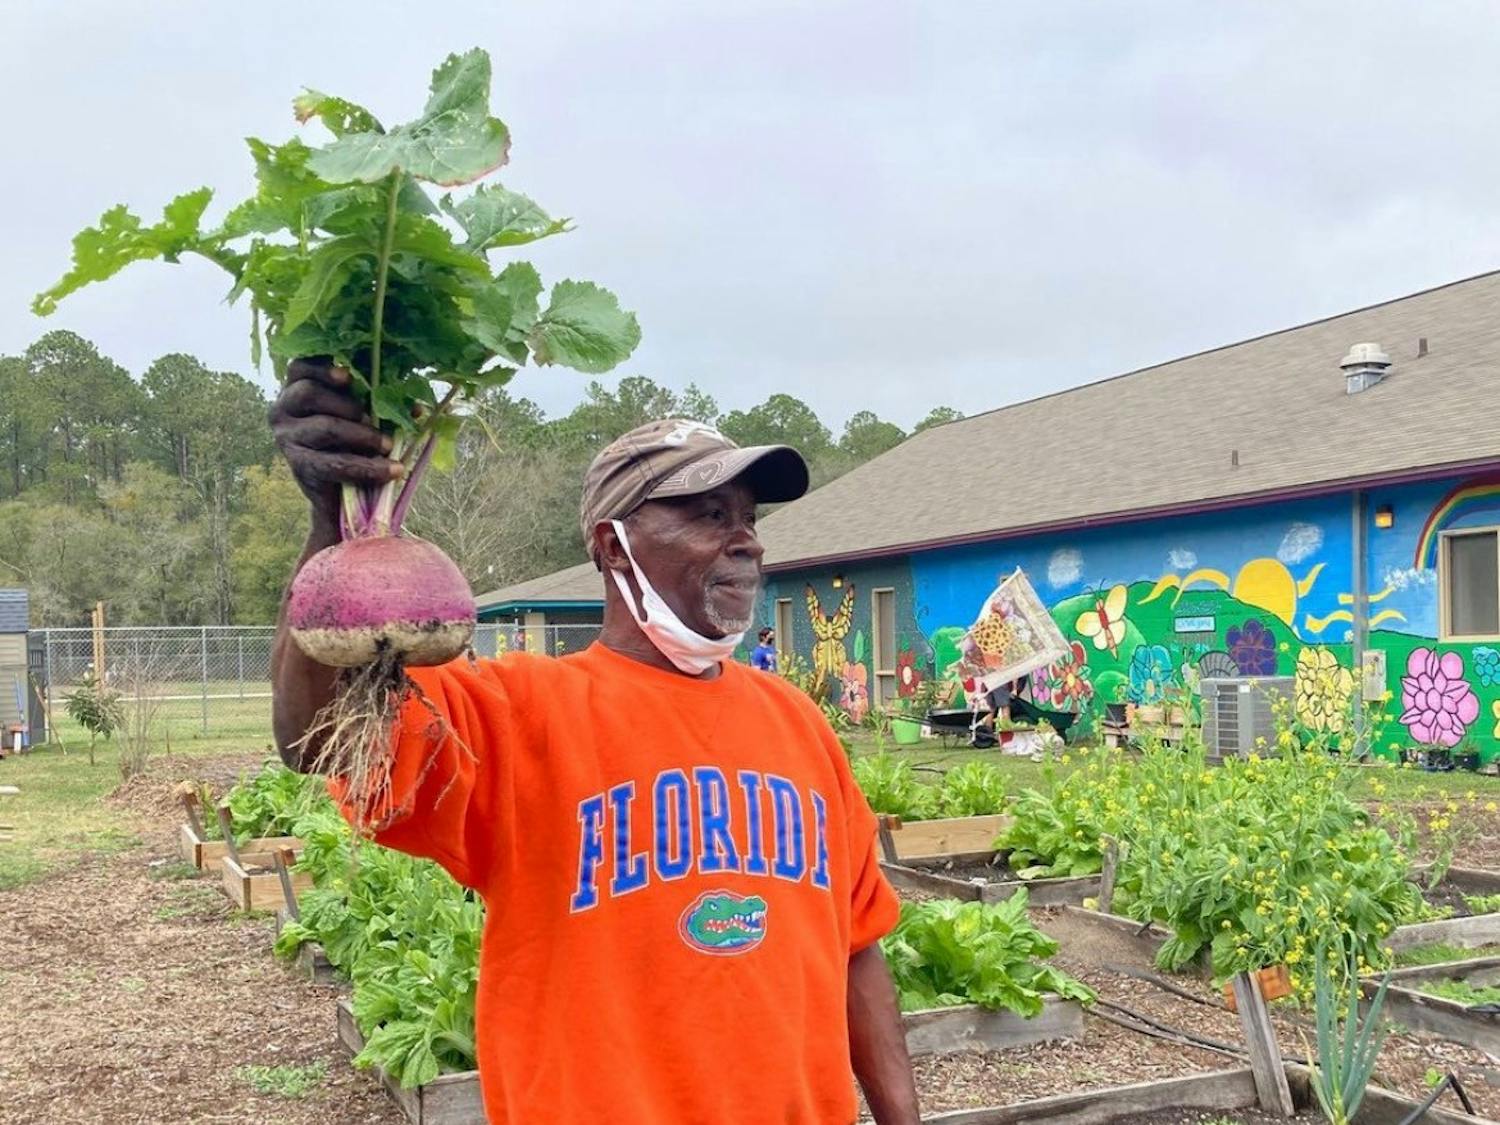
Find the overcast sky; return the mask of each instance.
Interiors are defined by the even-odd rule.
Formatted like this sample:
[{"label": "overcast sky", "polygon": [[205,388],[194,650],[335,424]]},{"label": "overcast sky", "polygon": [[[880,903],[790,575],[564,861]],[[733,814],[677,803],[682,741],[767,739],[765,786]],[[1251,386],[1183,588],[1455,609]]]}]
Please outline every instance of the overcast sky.
[{"label": "overcast sky", "polygon": [[[28,299],[65,269],[70,235],[116,201],[153,213],[173,193],[207,183],[225,206],[249,192],[251,166],[241,138],[291,136],[290,99],[304,84],[352,97],[394,122],[420,107],[430,69],[449,51],[483,45],[495,60],[494,104],[515,140],[503,182],[577,222],[577,232],[531,248],[545,279],[579,276],[607,284],[641,317],[643,345],[618,374],[644,374],[676,388],[695,380],[731,410],[789,390],[835,425],[863,407],[908,426],[939,402],[974,412],[1484,271],[1500,265],[1500,21],[1493,3],[1068,3],[1057,0],[778,2],[643,0],[621,3],[170,2],[166,0],[0,0],[0,108],[5,124],[0,290],[0,353],[19,351],[49,327],[75,329],[137,374],[159,354],[180,350],[249,375],[246,313],[222,305],[223,277],[207,264],[135,266],[118,281],[71,298],[49,322],[31,316]],[[515,386],[555,415],[581,395],[583,376],[531,370]]]}]

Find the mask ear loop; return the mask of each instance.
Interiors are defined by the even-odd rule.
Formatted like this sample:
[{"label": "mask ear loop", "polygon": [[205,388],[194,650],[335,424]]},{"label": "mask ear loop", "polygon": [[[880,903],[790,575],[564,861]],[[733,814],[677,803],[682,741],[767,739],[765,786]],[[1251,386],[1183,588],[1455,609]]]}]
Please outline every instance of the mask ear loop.
[{"label": "mask ear loop", "polygon": [[[618,570],[611,570],[611,575],[637,622],[643,624],[650,620],[645,605],[644,585],[641,586],[639,600],[631,589],[628,581]],[[638,583],[643,583],[641,572],[637,564],[622,522],[618,518],[610,521],[612,527],[615,531]]]}]

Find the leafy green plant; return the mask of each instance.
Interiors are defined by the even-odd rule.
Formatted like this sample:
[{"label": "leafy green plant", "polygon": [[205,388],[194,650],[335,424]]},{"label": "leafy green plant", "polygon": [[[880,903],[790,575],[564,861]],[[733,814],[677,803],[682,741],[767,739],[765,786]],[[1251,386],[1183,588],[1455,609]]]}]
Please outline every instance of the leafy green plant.
[{"label": "leafy green plant", "polygon": [[1357,961],[1351,956],[1342,968],[1347,987],[1341,997],[1327,961],[1326,947],[1320,946],[1317,954],[1315,995],[1317,1048],[1312,1067],[1312,1086],[1320,1108],[1331,1125],[1348,1125],[1356,1116],[1386,1034],[1379,1018],[1389,984],[1389,974],[1383,979],[1362,1021],[1359,1014],[1361,988]]},{"label": "leafy green plant", "polygon": [[[493,273],[486,256],[569,231],[569,220],[553,218],[528,197],[495,184],[434,201],[421,184],[456,187],[477,181],[508,162],[509,129],[489,112],[490,58],[480,49],[450,56],[433,72],[428,101],[417,120],[387,129],[366,108],[310,89],[292,102],[298,122],[319,121],[333,138],[317,149],[295,139],[278,146],[255,138],[247,142],[256,167],[257,191],[213,226],[203,222],[213,192],[201,187],[169,202],[159,223],[147,225],[121,205],[75,238],[72,270],[33,302],[34,312],[47,316],[62,298],[91,283],[106,280],[132,262],[200,255],[232,276],[229,301],[249,294],[254,358],[265,344],[279,370],[298,356],[329,356],[349,370],[371,416],[398,439],[395,454],[414,464],[433,439],[452,442],[452,403],[506,383],[526,360],[605,372],[628,355],[640,338],[636,322],[607,291],[589,282],[561,281],[541,310],[542,281],[531,264],[516,261]],[[391,517],[399,497],[386,491],[376,514],[349,510],[350,518]],[[448,383],[451,392],[440,401],[433,381]]]},{"label": "leafy green plant", "polygon": [[1441,980],[1421,983],[1418,988],[1422,992],[1469,1006],[1484,1004],[1500,1004],[1500,986],[1477,986],[1461,980]]},{"label": "leafy green plant", "polygon": [[251,1086],[258,1094],[275,1095],[289,1099],[298,1099],[322,1083],[327,1073],[326,1063],[321,1060],[305,1065],[248,1065],[240,1067],[235,1071],[235,1078]]},{"label": "leafy green plant", "polygon": [[[310,813],[320,810],[332,813],[333,805],[322,778],[316,775],[296,773],[275,760],[265,763],[256,774],[243,779],[230,790],[225,799],[230,811],[231,824],[238,844],[253,838],[292,835],[298,823]],[[221,836],[216,819],[210,818],[204,829],[212,839]]]},{"label": "leafy green plant", "polygon": [[65,696],[65,707],[67,715],[84,728],[89,734],[88,751],[90,766],[96,765],[96,743],[99,738],[109,739],[125,723],[125,714],[122,702],[122,693],[109,687],[90,667],[84,674],[77,687]]},{"label": "leafy green plant", "polygon": [[483,905],[435,863],[396,852],[356,837],[336,814],[313,812],[296,826],[306,845],[297,867],[312,874],[315,886],[301,898],[301,919],[284,925],[274,948],[278,956],[293,957],[304,942],[320,942],[332,966],[353,982],[355,1019],[366,1041],[355,1065],[379,1067],[405,1088],[422,1085],[440,1074],[475,1068],[474,1014]]},{"label": "leafy green plant", "polygon": [[1500,894],[1491,894],[1487,895],[1463,895],[1463,901],[1472,915],[1480,915],[1494,913],[1500,913]]},{"label": "leafy green plant", "polygon": [[1059,776],[1055,764],[1050,761],[1043,771],[1050,790],[1027,789],[1018,795],[1011,809],[1012,822],[996,841],[997,849],[1008,851],[1010,867],[1023,879],[1086,876],[1102,869],[1104,836],[1113,835],[1140,787],[1133,786],[1132,771],[1123,757],[1102,751],[1069,775]]},{"label": "leafy green plant", "polygon": [[1011,1011],[1029,1019],[1041,1013],[1048,994],[1089,1003],[1095,998],[1091,989],[1043,960],[1056,954],[1059,945],[1035,927],[1027,914],[1028,896],[1024,890],[999,904],[943,900],[903,904],[899,923],[881,942],[904,1011],[973,1003],[992,1009]]},{"label": "leafy green plant", "polygon": [[934,789],[918,780],[910,762],[886,751],[854,759],[852,766],[854,777],[874,812],[898,816],[905,820],[930,819],[937,802]]},{"label": "leafy green plant", "polygon": [[947,771],[937,789],[933,812],[936,817],[960,817],[993,815],[1002,812],[1006,805],[1005,777],[1001,768],[993,763],[975,759]]}]

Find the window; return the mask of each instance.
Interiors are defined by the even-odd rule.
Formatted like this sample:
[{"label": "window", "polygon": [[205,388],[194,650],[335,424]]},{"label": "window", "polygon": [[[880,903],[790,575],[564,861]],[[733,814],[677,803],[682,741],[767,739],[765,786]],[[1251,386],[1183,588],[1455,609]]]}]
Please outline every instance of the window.
[{"label": "window", "polygon": [[[784,598],[776,600],[774,617],[775,645],[778,655],[793,651],[792,600]],[[783,667],[778,660],[778,668]]]},{"label": "window", "polygon": [[1442,632],[1445,639],[1464,638],[1491,638],[1500,636],[1500,544],[1497,540],[1497,529],[1444,533],[1440,552],[1439,569]]},{"label": "window", "polygon": [[874,686],[873,702],[878,705],[891,701],[896,697],[895,591],[891,588],[880,588],[872,591],[872,603]]}]

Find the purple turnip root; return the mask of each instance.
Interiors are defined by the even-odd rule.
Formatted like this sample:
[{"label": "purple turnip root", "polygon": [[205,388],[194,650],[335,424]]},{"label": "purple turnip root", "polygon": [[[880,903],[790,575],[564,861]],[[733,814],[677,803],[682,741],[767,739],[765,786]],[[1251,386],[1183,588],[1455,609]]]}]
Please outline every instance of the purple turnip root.
[{"label": "purple turnip root", "polygon": [[[340,778],[348,790],[356,829],[377,829],[392,813],[391,774],[397,725],[405,702],[422,694],[405,672],[408,667],[444,664],[469,652],[477,614],[473,594],[458,567],[435,545],[400,532],[412,493],[430,458],[433,441],[430,435],[420,455],[411,459],[409,444],[398,438],[392,454],[410,465],[405,480],[369,490],[345,485],[341,513],[342,541],[317,553],[298,571],[287,601],[287,625],[296,644],[315,662],[340,669],[331,702],[319,713],[300,744],[313,750],[313,771]],[[429,705],[436,737],[451,736],[437,711]]]},{"label": "purple turnip root", "polygon": [[288,625],[297,644],[309,657],[326,666],[346,668],[375,663],[384,654],[398,655],[405,666],[428,666],[449,662],[466,652],[475,627],[475,601],[464,578],[453,562],[434,545],[414,537],[399,535],[350,539],[320,551],[299,572],[291,588],[288,604]]}]

